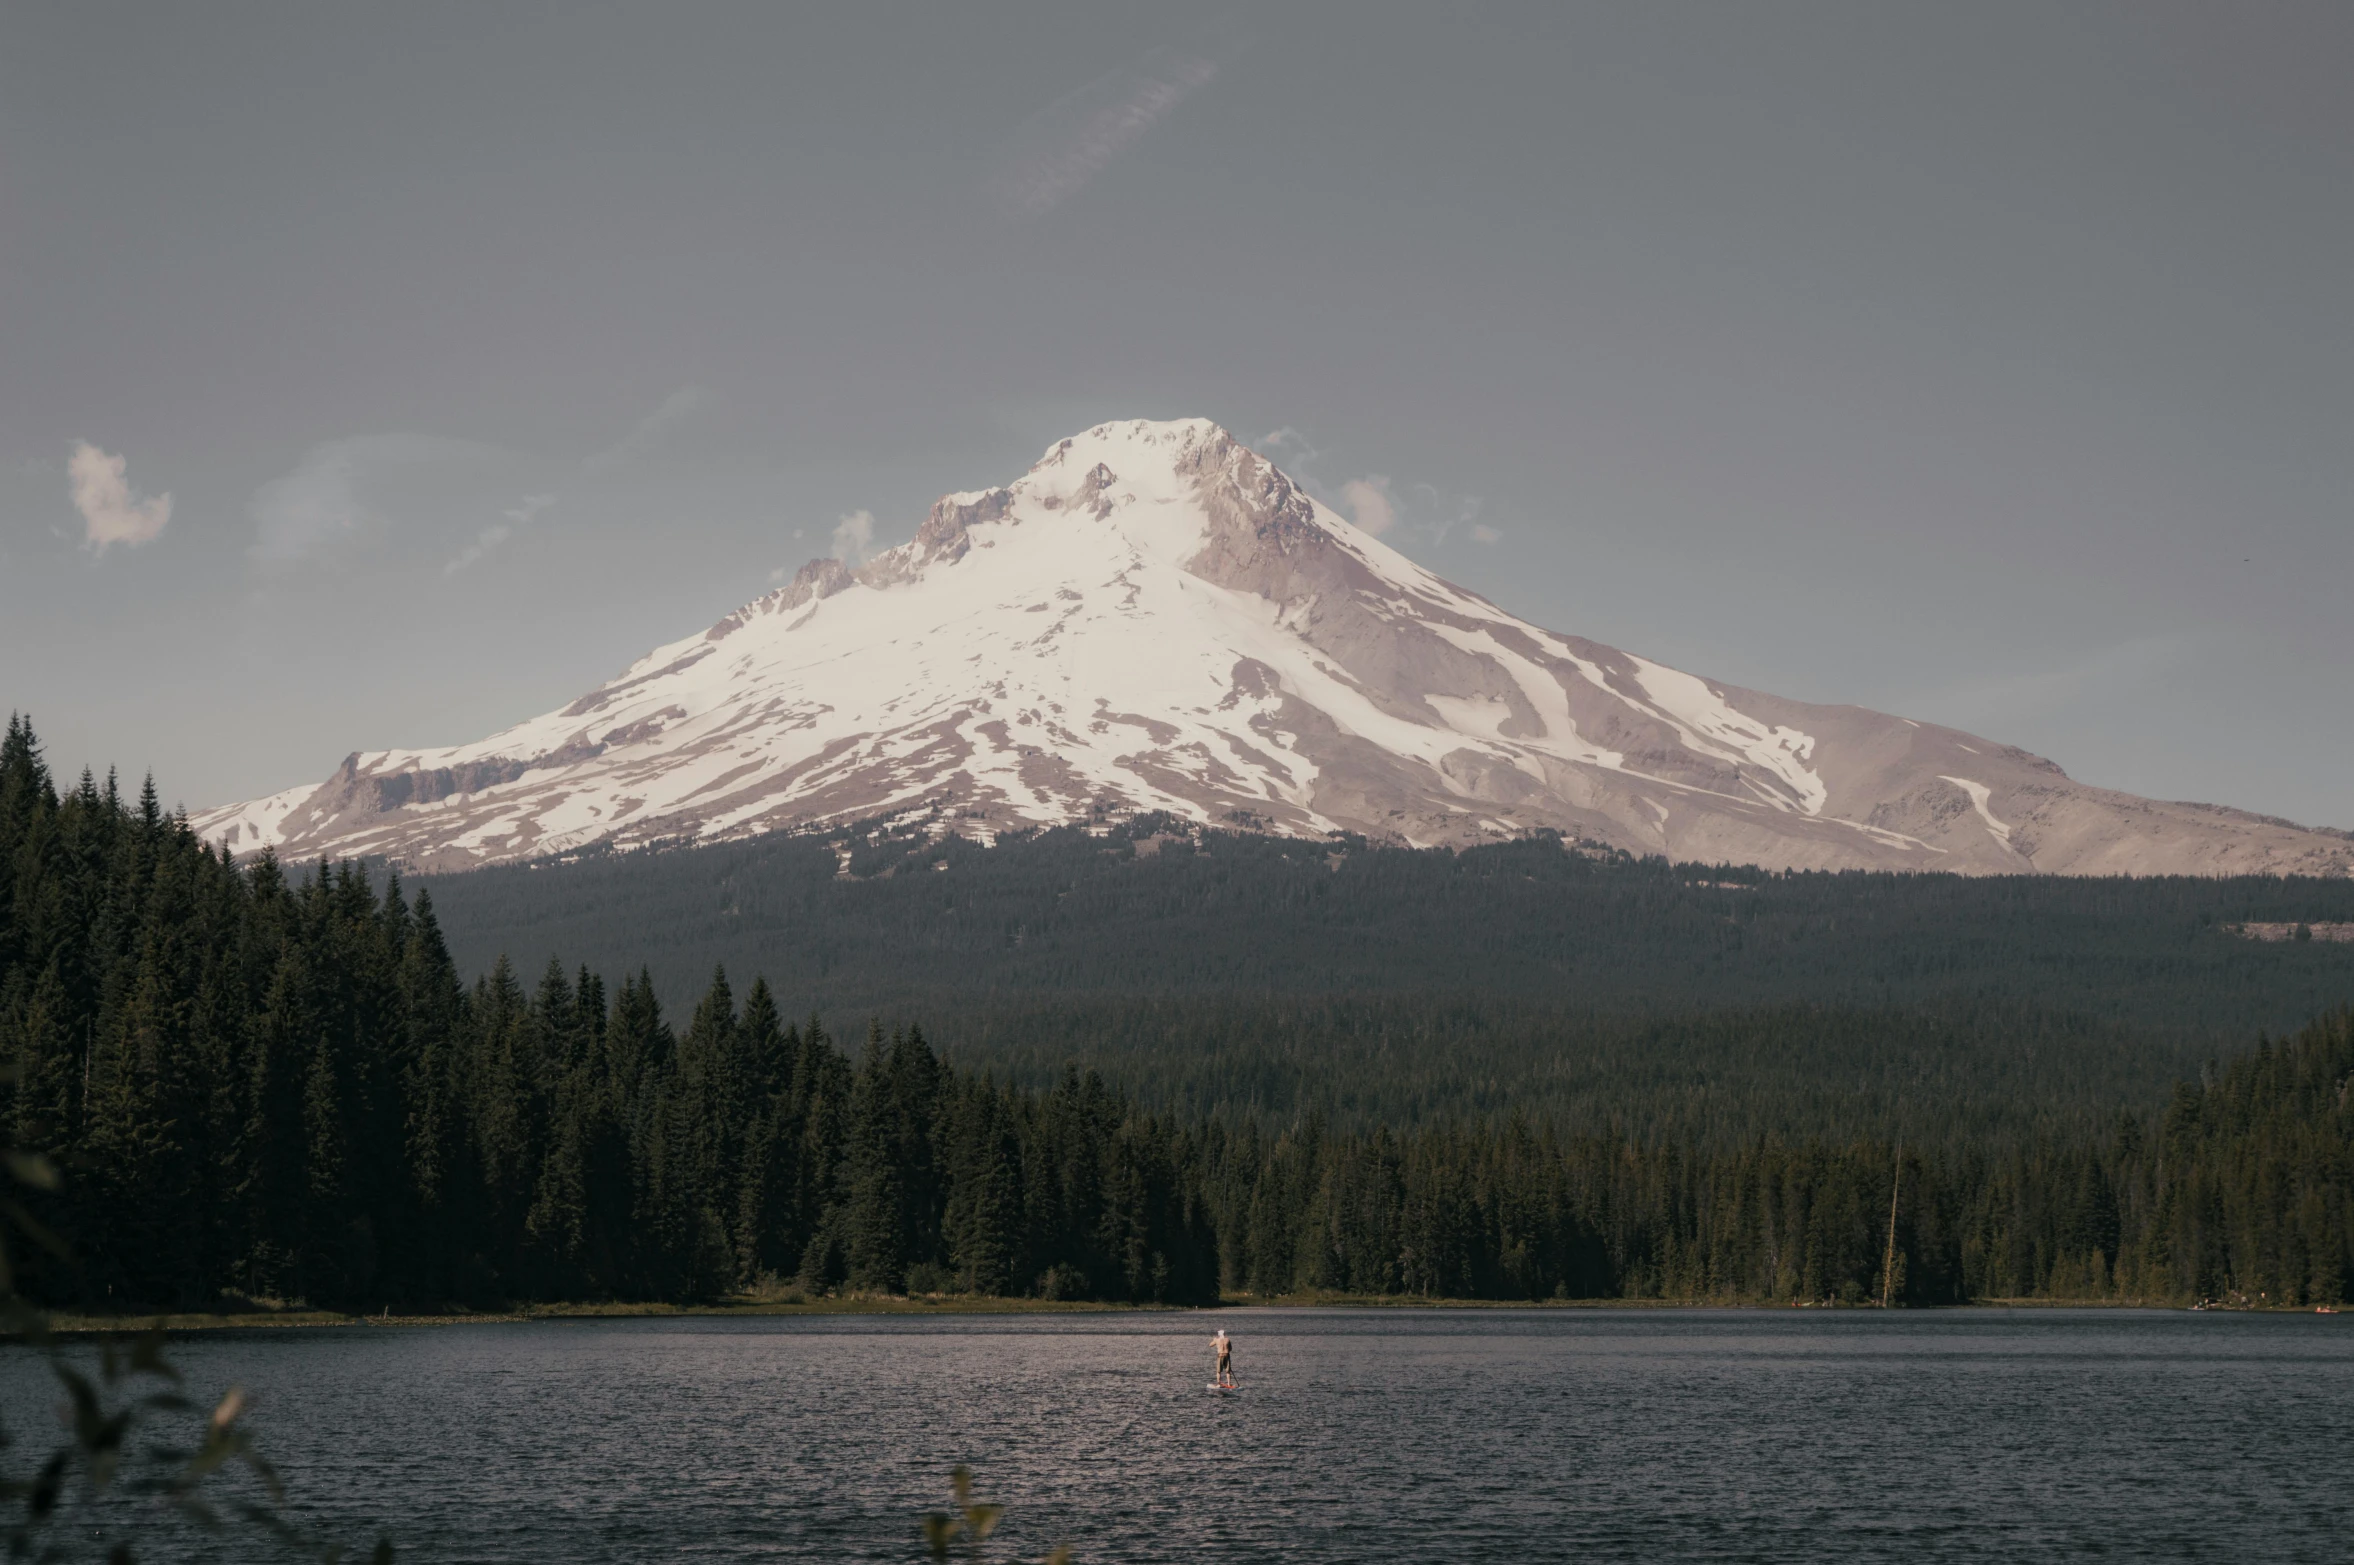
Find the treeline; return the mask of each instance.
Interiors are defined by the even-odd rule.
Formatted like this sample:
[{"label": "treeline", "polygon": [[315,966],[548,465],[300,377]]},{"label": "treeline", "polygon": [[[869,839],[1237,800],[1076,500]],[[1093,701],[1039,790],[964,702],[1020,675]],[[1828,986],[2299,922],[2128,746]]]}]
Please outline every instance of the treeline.
[{"label": "treeline", "polygon": [[2343,1303],[2354,1283],[2354,1014],[2342,1012],[2224,1066],[2205,1086],[2185,1084],[2159,1116],[2119,1115],[2109,1133],[1985,1154],[1962,1150],[1926,1155],[1884,1142],[1776,1141],[1719,1151],[1596,1136],[1562,1137],[1524,1123],[1331,1137],[1312,1123],[1275,1135],[1211,1136],[1205,1160],[1226,1285],[1268,1294],[1306,1290],[1500,1299],[1642,1298],[1769,1302],[1894,1300],[1915,1305],[2032,1297],[2172,1303],[2207,1298],[2281,1306]]},{"label": "treeline", "polygon": [[[2157,1114],[2001,1146],[1762,1134],[1740,1143],[1500,1117],[1342,1132],[1314,1114],[1279,1122],[1171,1117],[1077,1072],[1022,1090],[943,1062],[916,1030],[869,1034],[853,1060],[815,1022],[789,1023],[762,981],[739,998],[721,975],[675,1027],[643,971],[619,984],[554,964],[528,989],[502,961],[470,986],[461,981],[429,902],[351,866],[232,865],[160,809],[151,785],[132,803],[90,777],[59,794],[26,724],[13,719],[0,749],[0,1054],[13,1144],[48,1155],[69,1177],[44,1216],[76,1237],[81,1260],[37,1279],[56,1301],[124,1307],[215,1304],[225,1293],[343,1305],[450,1305],[567,1298],[703,1299],[763,1284],[1201,1303],[1223,1292],[1857,1300],[1891,1290],[1916,1304],[2019,1295],[2179,1298],[2238,1292],[2269,1303],[2332,1302],[2346,1295],[2354,1222],[2354,1024],[2342,1015],[2232,1062]],[[1892,1206],[1896,1265],[1885,1277]]]}]

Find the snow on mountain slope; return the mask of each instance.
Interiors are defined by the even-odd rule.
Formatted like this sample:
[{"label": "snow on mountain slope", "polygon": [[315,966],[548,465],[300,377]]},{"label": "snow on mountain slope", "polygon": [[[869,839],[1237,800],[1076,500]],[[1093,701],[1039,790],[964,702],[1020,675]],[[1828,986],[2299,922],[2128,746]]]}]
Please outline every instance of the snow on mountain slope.
[{"label": "snow on mountain slope", "polygon": [[2161,804],[2077,785],[2046,760],[1956,732],[1853,708],[1811,706],[1726,686],[1523,621],[1430,573],[1336,515],[1212,423],[1110,423],[1060,442],[1011,486],[943,497],[913,539],[854,572],[826,559],[697,635],[660,648],[574,703],[468,746],[355,754],[325,783],[194,816],[196,830],[241,852],[272,846],[288,857],[375,855],[438,870],[614,843],[726,837],[919,809],[970,836],[1142,810],[1290,834],[1350,832],[1412,844],[1457,844],[1540,828],[1677,858],[1774,866],[2085,872],[2350,872],[2354,840],[2211,806]]}]

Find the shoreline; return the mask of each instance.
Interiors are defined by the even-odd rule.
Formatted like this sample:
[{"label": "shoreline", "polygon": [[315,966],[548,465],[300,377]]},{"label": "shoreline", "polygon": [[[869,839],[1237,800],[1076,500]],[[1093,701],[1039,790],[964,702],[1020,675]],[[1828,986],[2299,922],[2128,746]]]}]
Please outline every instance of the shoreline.
[{"label": "shoreline", "polygon": [[[1605,1299],[1487,1300],[1368,1295],[1306,1294],[1264,1297],[1231,1293],[1214,1304],[1180,1305],[949,1296],[863,1296],[806,1300],[743,1300],[700,1305],[625,1302],[544,1304],[510,1309],[368,1314],[316,1309],[98,1314],[58,1313],[49,1319],[49,1331],[59,1337],[124,1335],[161,1329],[168,1333],[265,1331],[349,1327],[413,1328],[631,1319],[723,1319],[818,1316],[953,1316],[1212,1312],[1244,1308],[1367,1311],[1693,1311],[1871,1313],[1875,1305],[1798,1304],[1719,1299]],[[1908,1307],[1905,1313],[1932,1314],[1971,1309],[2041,1310],[2084,1309],[2192,1312],[2190,1305],[2141,1299],[1986,1298],[1957,1305]],[[2215,1313],[2300,1315],[2330,1313],[2310,1306],[2208,1306]]]}]

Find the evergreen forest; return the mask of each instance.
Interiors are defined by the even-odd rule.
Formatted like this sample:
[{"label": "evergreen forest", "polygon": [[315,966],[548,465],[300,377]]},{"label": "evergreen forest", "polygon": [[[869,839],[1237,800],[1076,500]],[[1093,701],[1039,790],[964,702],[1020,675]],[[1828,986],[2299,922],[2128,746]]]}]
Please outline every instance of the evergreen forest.
[{"label": "evergreen forest", "polygon": [[715,967],[755,974],[824,1016],[916,1026],[958,1061],[1042,1089],[1073,1063],[1188,1121],[1285,1123],[1310,1114],[1352,1131],[1526,1113],[1564,1130],[1733,1146],[1765,1134],[2003,1144],[2019,1136],[2085,1133],[2123,1108],[2155,1112],[2181,1078],[2354,999],[2354,942],[2256,942],[2231,933],[2240,923],[2354,923],[2354,881],[1790,873],[1670,864],[1537,837],[1452,853],[1208,831],[1153,817],[972,844],[918,812],[889,823],[662,851],[602,852],[427,878],[453,956],[470,980],[507,955],[529,972],[555,957],[603,972],[644,972],[673,1011],[693,1006]]},{"label": "evergreen forest", "polygon": [[[1484,1015],[1411,994],[1416,975],[1329,992],[1071,977],[1072,1006],[1055,1022],[1051,985],[1017,971],[998,1001],[972,975],[1046,921],[927,953],[923,900],[1036,855],[1100,855],[1109,875],[1199,870],[1257,846],[1060,834],[995,861],[891,838],[887,878],[824,848],[827,885],[888,893],[807,942],[878,981],[881,941],[936,970],[842,1043],[809,1010],[844,997],[785,964],[781,995],[725,949],[685,997],[606,947],[525,978],[501,955],[467,977],[442,912],[462,885],[516,899],[530,872],[412,887],[360,864],[230,863],[157,800],[87,776],[60,790],[26,721],[12,718],[0,752],[0,1057],[11,1140],[65,1173],[37,1217],[74,1237],[74,1259],[40,1261],[27,1283],[53,1303],[120,1310],[258,1301],[437,1309],[551,1300],[708,1300],[766,1287],[1198,1303],[1236,1294],[1941,1303],[2015,1296],[2336,1304],[2354,1280],[2354,1027],[2334,950],[2238,942],[2215,927],[2230,917],[2327,918],[2348,894],[2327,884],[1889,884],[1674,870],[1522,843],[1461,856],[1475,881],[1607,881],[1553,925],[1559,961],[1589,972],[1635,960],[1734,977],[1649,1009],[1562,1008],[1535,977],[1493,986],[1512,1006]],[[1277,1112],[1186,1074],[1098,1068],[1151,1050],[1069,1047],[1081,1030],[1138,1016],[1175,1035],[1193,1014],[1240,1071],[1252,1048],[1275,1055],[1285,1006],[1371,1041],[1321,1070],[1364,1079]],[[1300,862],[1290,845],[1258,886],[1347,884],[1359,916],[1438,921],[1486,907],[1474,887],[1446,900],[1439,861],[1353,846]],[[2073,928],[2065,977],[1967,990],[1905,973],[1935,959],[1938,907],[1971,939],[2002,940],[2004,896],[2033,930]],[[1860,991],[1831,1007],[1768,981],[1776,967],[1840,959],[1754,949],[1814,918],[1863,923]],[[538,870],[558,896],[675,949],[685,935],[632,893],[611,860]],[[1450,1014],[1520,1051],[1524,1079],[1577,1078],[1554,1094],[1448,1086],[1490,1056],[1449,1052]],[[2311,1009],[2294,1032],[2192,1059],[2270,984]],[[1192,958],[1146,952],[1166,973],[1335,916],[1305,893]],[[1597,959],[1558,930],[1594,904],[1656,911]],[[1717,1090],[1698,1077],[1745,1059],[1766,1095],[1742,1114],[1688,1108]],[[1119,950],[1119,897],[1055,935],[1069,954]],[[1181,873],[1159,885],[1168,930],[1225,915]],[[1461,981],[1555,959],[1508,929]],[[2129,991],[2239,995],[2167,1026]],[[1028,1037],[968,1047],[960,1004]],[[1947,1113],[1938,1092],[1992,1069],[1968,1113]],[[1877,1060],[1883,1076],[1843,1098],[1842,1062]],[[1699,946],[1652,948],[1681,919]],[[1303,947],[1262,952],[1266,964],[1309,964]],[[2190,1061],[2153,1091],[2149,1062]]]},{"label": "evergreen forest", "polygon": [[428,878],[461,971],[483,973],[501,953],[532,966],[555,952],[606,970],[647,967],[667,1004],[690,1005],[715,964],[755,972],[840,1014],[979,997],[1279,995],[1475,999],[1586,1014],[1660,1014],[1812,1004],[1867,1011],[1947,1005],[2073,1013],[2151,1031],[2243,1042],[2354,997],[2354,943],[2246,941],[2227,932],[2241,922],[2354,923],[2354,879],[2003,876],[1773,871],[1667,863],[1537,835],[1454,852],[1197,829],[1161,816],[1005,836],[986,848],[921,815],[836,830],[663,850],[604,850]]}]

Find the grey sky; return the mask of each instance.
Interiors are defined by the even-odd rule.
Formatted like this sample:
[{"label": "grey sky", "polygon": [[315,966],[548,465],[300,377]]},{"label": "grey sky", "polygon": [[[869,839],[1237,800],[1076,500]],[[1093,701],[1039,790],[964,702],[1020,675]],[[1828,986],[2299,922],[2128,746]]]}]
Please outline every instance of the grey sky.
[{"label": "grey sky", "polygon": [[755,594],[871,513],[874,544],[905,538],[937,493],[1011,479],[1054,437],[1111,417],[1200,415],[1261,441],[1338,504],[1388,509],[1407,552],[1527,616],[1738,684],[1954,723],[2049,754],[2082,780],[2354,828],[2354,97],[2354,8],[2247,4],[1492,7],[845,7],[830,21],[771,6],[44,6],[0,0],[0,705],[31,710],[62,767],[117,762],[194,806],[320,779],[351,749],[466,741],[553,706]]}]

